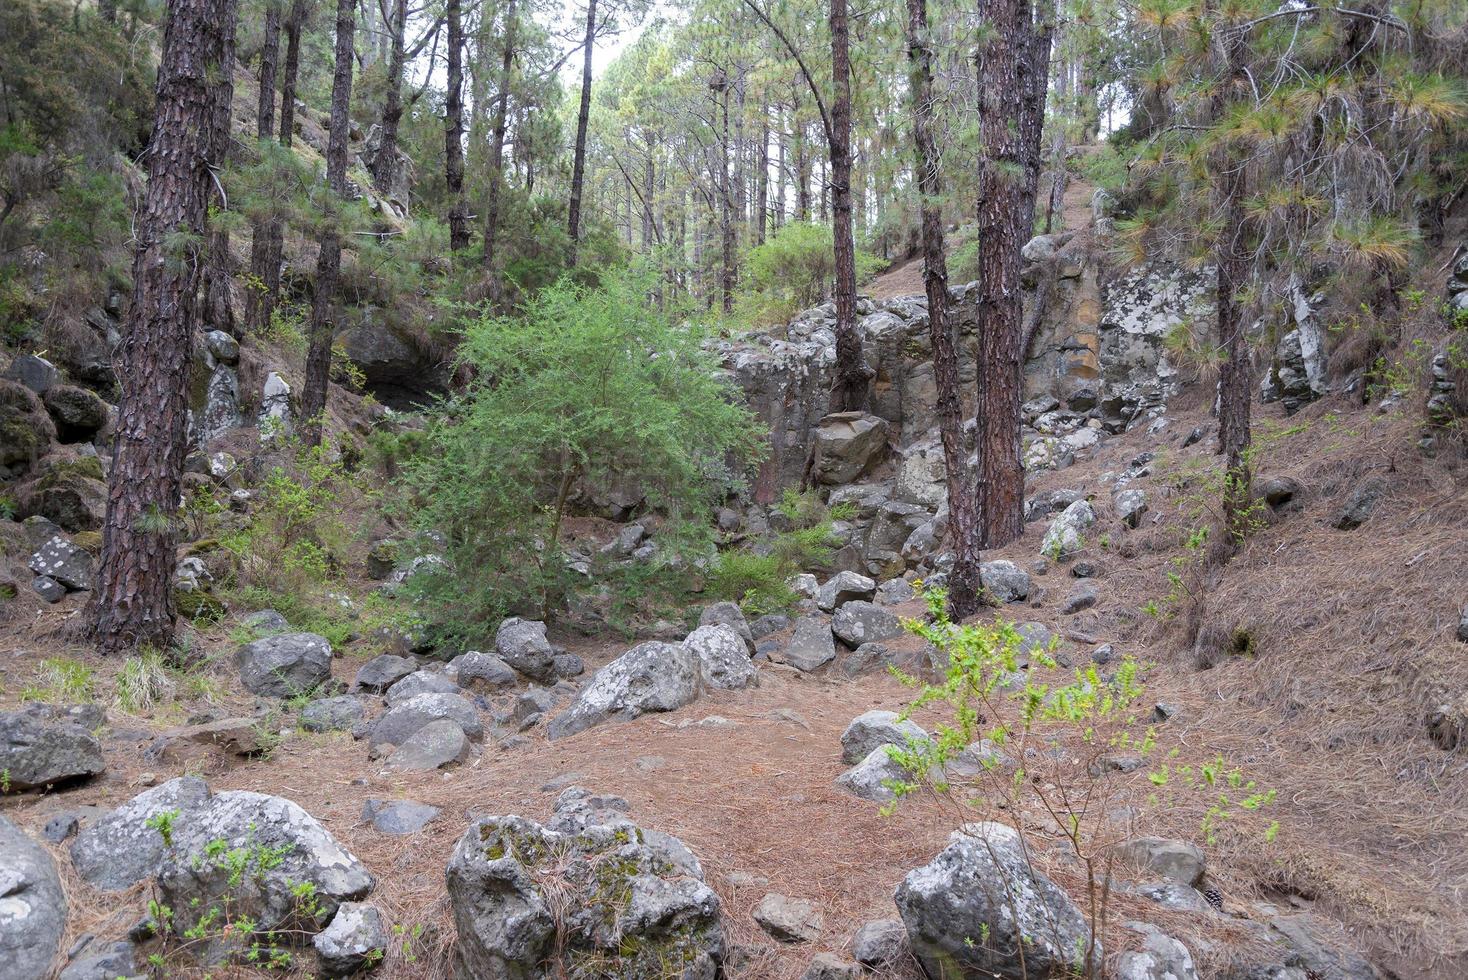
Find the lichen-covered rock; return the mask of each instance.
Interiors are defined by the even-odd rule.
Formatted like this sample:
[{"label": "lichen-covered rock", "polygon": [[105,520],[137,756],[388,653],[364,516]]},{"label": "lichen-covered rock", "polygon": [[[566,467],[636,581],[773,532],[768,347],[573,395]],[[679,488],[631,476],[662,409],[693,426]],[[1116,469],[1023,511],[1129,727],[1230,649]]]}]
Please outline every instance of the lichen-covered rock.
[{"label": "lichen-covered rock", "polygon": [[699,627],[723,624],[734,630],[747,645],[750,653],[754,652],[755,639],[751,632],[751,628],[738,604],[730,601],[725,601],[712,604],[700,612]]},{"label": "lichen-covered rock", "polygon": [[36,468],[37,476],[15,487],[14,495],[20,515],[42,515],[66,531],[75,533],[100,529],[106,514],[107,502],[107,489],[100,460],[95,455],[87,456],[57,452],[43,459]]},{"label": "lichen-covered rock", "polygon": [[269,636],[244,645],[234,655],[243,685],[252,693],[279,698],[289,698],[313,691],[331,678],[332,647],[325,638],[313,633],[291,633]]},{"label": "lichen-covered rock", "polygon": [[0,379],[0,479],[25,473],[47,452],[56,436],[54,424],[36,393],[21,383]]},{"label": "lichen-covered rock", "polygon": [[60,973],[57,980],[148,980],[137,967],[136,949],[132,943],[126,940],[109,943],[92,943],[87,945],[85,951],[70,962]]},{"label": "lichen-covered rock", "polygon": [[894,919],[868,921],[857,930],[852,942],[853,954],[859,963],[872,968],[881,968],[896,963],[903,953],[907,944],[907,933],[902,921]]},{"label": "lichen-covered rock", "polygon": [[300,717],[301,727],[310,732],[350,731],[365,717],[365,708],[360,698],[352,695],[342,695],[334,697],[314,700],[302,709]]},{"label": "lichen-covered rock", "polygon": [[60,384],[49,388],[43,396],[43,402],[56,425],[58,442],[67,443],[85,442],[91,440],[108,422],[108,406],[99,396],[87,389],[72,385]]},{"label": "lichen-covered rock", "polygon": [[732,626],[719,623],[700,626],[685,639],[684,646],[698,658],[702,680],[705,687],[732,690],[744,688],[755,682],[757,671],[750,657],[751,647]]},{"label": "lichen-covered rock", "polygon": [[1049,526],[1042,542],[1041,553],[1056,559],[1067,558],[1085,548],[1084,532],[1095,523],[1096,516],[1090,504],[1082,499],[1070,504]]},{"label": "lichen-covered rock", "polygon": [[65,930],[67,903],[54,863],[49,853],[4,816],[0,814],[0,980],[31,980],[47,976]]},{"label": "lichen-covered rock", "polygon": [[895,712],[883,710],[872,710],[859,715],[848,725],[841,738],[843,763],[850,765],[859,762],[880,746],[889,745],[906,747],[910,740],[927,740],[928,733],[914,722],[902,718]]},{"label": "lichen-covered rock", "polygon": [[835,575],[819,588],[815,596],[817,605],[822,611],[833,612],[841,605],[849,601],[870,600],[875,596],[876,584],[874,580],[857,572],[843,571]]},{"label": "lichen-covered rock", "polygon": [[783,648],[773,654],[771,658],[806,672],[816,670],[835,659],[836,650],[829,620],[821,616],[802,616],[797,619],[793,633]]},{"label": "lichen-covered rock", "polygon": [[513,669],[497,656],[477,651],[470,651],[453,658],[448,667],[459,687],[473,691],[495,692],[515,686],[519,679]]},{"label": "lichen-covered rock", "polygon": [[1136,865],[1165,879],[1196,887],[1206,871],[1206,858],[1201,848],[1189,842],[1173,840],[1150,836],[1143,836],[1126,841],[1118,845],[1116,849],[1118,858],[1125,862]]},{"label": "lichen-covered rock", "polygon": [[[969,980],[998,977],[1014,980],[1068,976],[1077,971],[1091,939],[1087,923],[1069,896],[1034,866],[1016,831],[1006,825],[990,822],[967,825],[950,836],[948,846],[929,863],[908,873],[893,896],[915,954],[930,976]],[[1092,962],[1103,962],[1098,940]]]},{"label": "lichen-covered rock", "polygon": [[551,721],[546,734],[553,739],[573,735],[610,720],[631,720],[646,713],[673,711],[694,701],[700,689],[701,667],[698,657],[684,646],[657,641],[649,641],[635,646],[594,674],[568,708]]},{"label": "lichen-covered rock", "polygon": [[982,584],[996,600],[1002,603],[1021,602],[1029,597],[1032,587],[1030,575],[1009,560],[995,560],[981,563],[980,572]]},{"label": "lichen-covered rock", "polygon": [[411,698],[423,693],[460,694],[462,690],[452,678],[436,671],[418,670],[396,682],[388,689],[385,700],[390,708]]},{"label": "lichen-covered rock", "polygon": [[6,773],[9,790],[24,790],[62,784],[102,773],[105,768],[100,742],[87,728],[73,722],[57,718],[43,706],[34,705],[20,711],[0,713],[0,773]]},{"label": "lichen-covered rock", "polygon": [[1198,980],[1198,975],[1189,950],[1181,942],[1144,923],[1130,922],[1125,925],[1132,931],[1142,936],[1141,950],[1129,950],[1118,958],[1115,975],[1118,980]]},{"label": "lichen-covered rock", "polygon": [[417,662],[411,658],[388,654],[382,654],[364,663],[358,670],[351,689],[374,694],[382,694],[400,680],[415,672],[418,668]]},{"label": "lichen-covered rock", "polygon": [[450,719],[440,719],[428,723],[411,734],[393,752],[387,761],[387,768],[394,771],[411,772],[427,772],[461,763],[468,757],[470,749],[469,742],[463,729]]},{"label": "lichen-covered rock", "polygon": [[418,730],[435,721],[446,720],[453,722],[471,739],[481,738],[483,727],[473,703],[458,695],[441,693],[423,693],[410,698],[392,707],[373,725],[369,740],[369,746],[375,750],[386,744],[400,746]]},{"label": "lichen-covered rock", "polygon": [[82,830],[70,848],[72,863],[81,877],[95,887],[107,891],[124,890],[156,873],[166,847],[161,832],[147,823],[161,814],[172,814],[172,826],[175,832],[210,795],[208,784],[196,777],[188,776],[174,779],[141,793],[127,803],[94,821]]},{"label": "lichen-covered rock", "polygon": [[850,648],[854,649],[868,642],[878,642],[893,639],[904,635],[905,631],[899,618],[876,604],[865,600],[857,600],[845,603],[838,608],[831,622],[831,632]]},{"label": "lichen-covered rock", "polygon": [[753,917],[765,932],[781,942],[810,942],[819,938],[824,927],[824,917],[819,907],[810,900],[791,897],[775,893],[767,893],[753,910]]},{"label": "lichen-covered rock", "polygon": [[554,660],[555,652],[546,635],[545,623],[513,617],[503,621],[497,629],[495,640],[497,655],[509,666],[535,681],[551,685],[556,681]]},{"label": "lichen-covered rock", "polygon": [[375,906],[357,902],[342,903],[328,926],[311,939],[318,956],[322,976],[328,978],[346,977],[381,961],[390,939],[388,929],[381,913]]},{"label": "lichen-covered rock", "polygon": [[58,535],[50,538],[30,558],[28,566],[36,575],[46,577],[56,582],[68,590],[89,590],[92,579],[92,555],[67,539]]},{"label": "lichen-covered rock", "polygon": [[835,784],[858,797],[873,802],[887,803],[896,797],[893,784],[906,782],[911,779],[910,774],[892,756],[886,743],[873,749],[860,761],[836,778]]},{"label": "lichen-covered rock", "polygon": [[[191,951],[204,963],[217,963],[243,952],[270,931],[288,928],[297,936],[314,934],[329,924],[343,903],[364,898],[375,884],[369,871],[307,812],[289,799],[246,791],[224,791],[198,806],[173,832],[171,843],[166,847],[156,881],[160,901],[174,910],[171,928],[181,934],[203,924],[204,935],[191,944]],[[253,934],[238,927],[245,919],[254,924]]]},{"label": "lichen-covered rock", "polygon": [[[456,958],[459,975],[487,980],[533,980],[552,974],[576,980],[613,977],[623,980],[715,980],[726,952],[718,901],[681,841],[640,828],[625,817],[625,805],[597,809],[593,822],[562,832],[518,816],[497,816],[475,821],[457,843],[447,868],[448,889],[458,936]],[[573,786],[556,805],[581,807],[587,794]]]}]

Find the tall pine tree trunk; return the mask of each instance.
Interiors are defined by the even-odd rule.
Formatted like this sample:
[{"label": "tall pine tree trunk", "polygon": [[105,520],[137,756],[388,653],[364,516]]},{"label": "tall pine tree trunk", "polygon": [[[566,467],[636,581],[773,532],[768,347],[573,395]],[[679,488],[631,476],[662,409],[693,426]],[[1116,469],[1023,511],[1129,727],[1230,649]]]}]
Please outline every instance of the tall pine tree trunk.
[{"label": "tall pine tree trunk", "polygon": [[921,196],[921,231],[925,290],[928,302],[930,339],[932,344],[940,435],[943,448],[949,509],[949,533],[956,557],[948,581],[948,609],[951,620],[960,621],[976,612],[981,584],[976,505],[970,483],[964,440],[957,350],[947,316],[948,294],[942,207],[942,183],[933,131],[933,107],[932,58],[925,0],[907,0],[908,16],[907,40],[910,65],[909,94],[912,101],[916,175]]},{"label": "tall pine tree trunk", "polygon": [[[272,227],[279,218],[271,217],[253,221],[250,266],[251,281],[246,285],[244,315],[246,329],[258,333],[264,331],[270,322],[279,285],[279,259],[272,256]],[[256,137],[262,142],[274,138],[275,89],[281,20],[280,0],[271,0],[267,3],[260,63]]]},{"label": "tall pine tree trunk", "polygon": [[132,298],[119,355],[120,394],[99,568],[87,618],[102,654],[126,652],[146,644],[163,650],[172,642],[175,615],[170,594],[176,547],[173,517],[178,505],[187,440],[187,393],[202,255],[199,246],[207,234],[208,201],[214,184],[208,167],[229,135],[216,129],[223,117],[218,106],[232,97],[232,73],[218,69],[232,60],[235,0],[170,0],[157,76],[154,126],[147,153],[148,182],[138,220]]},{"label": "tall pine tree trunk", "polygon": [[755,155],[755,165],[757,169],[755,184],[754,245],[763,244],[766,238],[769,206],[769,141],[770,137],[769,108],[767,101],[761,105],[760,116],[760,142]]},{"label": "tall pine tree trunk", "polygon": [[713,86],[718,98],[718,106],[722,112],[722,135],[718,153],[719,167],[718,176],[720,203],[721,258],[721,275],[720,280],[722,311],[726,314],[732,313],[735,283],[735,254],[734,202],[729,161],[731,138],[729,104],[731,87],[728,77],[722,70],[718,70]]},{"label": "tall pine tree trunk", "polygon": [[451,251],[460,252],[468,246],[470,239],[467,202],[464,195],[463,104],[463,86],[462,65],[464,42],[462,26],[462,0],[447,0],[446,12],[447,30],[447,87],[445,109],[445,180],[450,203],[448,218]]},{"label": "tall pine tree trunk", "polygon": [[[222,331],[233,336],[239,336],[232,302],[231,285],[235,265],[230,247],[230,236],[226,225],[211,229],[203,276],[203,298],[202,317],[205,328]],[[232,21],[224,38],[224,54],[215,69],[232,77],[228,87],[216,86],[210,129],[212,142],[210,159],[216,178],[224,172],[231,145],[232,95],[232,80],[235,62],[235,26]],[[215,201],[220,212],[228,208],[221,183],[214,179]]]},{"label": "tall pine tree trunk", "polygon": [[1022,346],[1022,295],[1020,252],[1033,226],[1035,188],[1038,180],[1039,130],[1043,117],[1049,34],[1031,14],[1028,0],[982,0],[979,13],[990,29],[980,57],[980,120],[982,156],[977,217],[979,230],[977,324],[979,342],[977,436],[978,465],[977,500],[981,547],[1000,547],[1019,537],[1023,529],[1024,475],[1021,456]]},{"label": "tall pine tree trunk", "polygon": [[851,111],[849,32],[846,0],[830,0],[833,93],[830,115],[830,181],[835,269],[836,367],[831,402],[834,411],[858,411],[866,408],[869,384],[874,372],[864,361],[861,342],[856,326],[856,297],[855,252],[852,224]]},{"label": "tall pine tree trunk", "polygon": [[390,36],[391,48],[388,60],[387,84],[381,117],[380,138],[377,153],[372,162],[373,185],[379,193],[387,194],[396,180],[398,169],[398,132],[403,110],[401,86],[404,66],[408,8],[406,0],[394,0],[392,20],[387,26]]},{"label": "tall pine tree trunk", "polygon": [[492,127],[488,197],[485,225],[483,263],[489,278],[489,294],[497,300],[501,294],[501,286],[496,247],[500,208],[501,185],[504,181],[503,155],[516,33],[516,0],[509,0],[505,14],[504,43],[494,117]]},{"label": "tall pine tree trunk", "polygon": [[[314,285],[309,342],[301,407],[304,422],[303,439],[307,446],[320,445],[325,419],[330,371],[331,351],[335,334],[336,295],[340,270],[341,244],[337,215],[333,215],[321,239]],[[338,0],[335,39],[335,59],[326,160],[326,175],[334,210],[339,211],[345,201],[355,25],[355,0]]]},{"label": "tall pine tree trunk", "polygon": [[582,79],[568,211],[568,236],[570,243],[568,259],[568,266],[576,266],[580,240],[580,225],[585,167],[586,143],[590,109],[592,77],[592,59],[595,36],[597,0],[588,0],[584,46],[584,57]]}]

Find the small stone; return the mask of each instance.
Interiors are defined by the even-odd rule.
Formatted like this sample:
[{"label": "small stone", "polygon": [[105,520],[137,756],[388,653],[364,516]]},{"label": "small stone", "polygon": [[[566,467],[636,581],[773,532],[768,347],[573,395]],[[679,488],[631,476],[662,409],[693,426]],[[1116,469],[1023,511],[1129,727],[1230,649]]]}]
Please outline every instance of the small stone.
[{"label": "small stone", "polygon": [[1380,477],[1367,479],[1357,486],[1333,522],[1334,527],[1341,530],[1352,530],[1359,527],[1370,519],[1387,489],[1387,482]]},{"label": "small stone", "polygon": [[1097,588],[1088,584],[1079,587],[1070,593],[1063,604],[1061,610],[1063,614],[1073,614],[1090,608],[1096,604],[1098,597]]},{"label": "small stone", "polygon": [[880,968],[895,963],[903,953],[907,942],[907,932],[901,921],[894,919],[868,921],[858,929],[853,940],[853,954],[859,963],[874,968]]},{"label": "small stone", "polygon": [[431,771],[460,763],[467,758],[469,751],[469,742],[463,729],[453,720],[444,718],[430,722],[418,729],[401,744],[387,760],[387,768],[395,771],[416,772]]},{"label": "small stone", "polygon": [[439,808],[409,800],[388,801],[369,799],[364,805],[362,816],[363,821],[371,824],[377,830],[388,835],[405,835],[415,833],[422,829],[440,813]]},{"label": "small stone", "polygon": [[634,762],[635,767],[640,771],[647,772],[652,772],[660,770],[666,766],[666,759],[661,756],[643,756],[636,759]]},{"label": "small stone", "polygon": [[810,942],[819,938],[824,926],[824,916],[814,902],[768,892],[760,901],[753,912],[753,917],[765,932],[778,941],[790,943]]},{"label": "small stone", "polygon": [[338,909],[329,926],[312,938],[312,943],[318,954],[322,975],[328,979],[348,976],[381,959],[389,942],[388,931],[380,911],[374,906],[356,902],[344,902]]},{"label": "small stone", "polygon": [[68,812],[56,816],[47,821],[43,829],[43,837],[52,844],[60,844],[75,834],[79,827],[79,820],[76,814]]},{"label": "small stone", "polygon": [[557,678],[566,679],[581,676],[586,670],[584,660],[578,655],[567,652],[557,652],[554,658],[554,673]]},{"label": "small stone", "polygon": [[33,591],[48,603],[56,603],[65,597],[67,589],[54,579],[47,576],[38,576],[33,579],[32,585]]},{"label": "small stone", "polygon": [[815,956],[802,976],[802,980],[856,980],[861,971],[858,965],[833,953],[825,952]]},{"label": "small stone", "polygon": [[1071,575],[1076,578],[1083,579],[1097,577],[1101,572],[1100,566],[1093,562],[1082,559],[1076,562],[1071,568]]},{"label": "small stone", "polygon": [[1152,715],[1152,721],[1158,723],[1165,722],[1176,716],[1180,710],[1177,705],[1169,702],[1157,702],[1154,707]]},{"label": "small stone", "polygon": [[497,656],[477,651],[470,651],[454,658],[448,666],[458,686],[466,690],[491,693],[515,686],[518,682],[518,675]]},{"label": "small stone", "polygon": [[1092,651],[1091,656],[1092,662],[1098,665],[1104,665],[1109,663],[1115,658],[1115,651],[1113,645],[1109,644],[1103,644],[1098,646]]},{"label": "small stone", "polygon": [[89,944],[59,973],[58,980],[142,980],[142,973],[137,969],[134,945],[130,942],[123,941],[100,945],[105,949],[85,955],[80,955],[93,947]]}]

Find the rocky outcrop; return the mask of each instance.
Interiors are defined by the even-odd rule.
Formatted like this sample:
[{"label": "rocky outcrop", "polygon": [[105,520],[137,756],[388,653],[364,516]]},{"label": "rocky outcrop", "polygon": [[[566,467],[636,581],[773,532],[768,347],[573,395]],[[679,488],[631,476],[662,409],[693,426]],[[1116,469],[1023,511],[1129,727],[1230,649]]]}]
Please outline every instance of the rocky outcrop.
[{"label": "rocky outcrop", "polygon": [[698,862],[678,839],[639,827],[627,817],[625,800],[592,797],[575,787],[562,794],[548,827],[519,816],[494,816],[474,822],[459,840],[447,866],[447,883],[458,939],[455,954],[458,975],[496,980],[530,980],[552,974],[578,980],[612,976],[632,980],[715,980],[726,953],[718,896],[704,883]]}]

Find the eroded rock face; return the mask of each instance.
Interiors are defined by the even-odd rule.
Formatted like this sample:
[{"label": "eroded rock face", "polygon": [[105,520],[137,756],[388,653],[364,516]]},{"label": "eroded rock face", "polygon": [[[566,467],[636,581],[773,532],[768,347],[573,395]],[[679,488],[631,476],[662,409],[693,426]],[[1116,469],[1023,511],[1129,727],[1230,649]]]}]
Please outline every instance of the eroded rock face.
[{"label": "eroded rock face", "polygon": [[1186,320],[1202,323],[1213,315],[1214,273],[1210,266],[1191,271],[1159,263],[1111,279],[1102,287],[1102,312],[1099,323],[1099,357],[1104,388],[1101,409],[1124,427],[1147,410],[1160,407],[1177,385],[1177,372],[1166,356],[1164,341],[1169,331]]},{"label": "eroded rock face", "polygon": [[0,980],[34,980],[47,975],[65,929],[67,904],[55,866],[48,852],[4,816],[0,814]]},{"label": "eroded rock face", "polygon": [[567,709],[550,722],[547,735],[553,739],[575,734],[610,720],[631,720],[645,713],[671,711],[691,703],[697,696],[700,688],[701,666],[698,656],[684,646],[655,641],[637,645],[595,673]]},{"label": "eroded rock face", "polygon": [[[930,976],[971,979],[999,977],[1017,980],[1070,975],[1078,966],[1078,951],[1084,951],[1091,940],[1085,920],[1069,896],[1052,881],[1030,865],[1017,833],[1006,825],[990,822],[967,825],[950,836],[948,846],[926,865],[907,874],[894,897],[914,953]],[[1096,963],[1101,961],[1099,942],[1094,953]]]},{"label": "eroded rock face", "polygon": [[80,832],[70,851],[73,864],[80,876],[97,888],[108,891],[124,890],[156,873],[165,849],[165,841],[158,829],[148,826],[148,821],[164,813],[173,813],[172,827],[179,828],[210,795],[209,786],[197,777],[179,777],[148,790],[90,824]]},{"label": "eroded rock face", "polygon": [[885,454],[887,446],[887,422],[876,416],[859,412],[843,412],[825,415],[815,433],[815,456],[811,475],[819,484],[838,485],[852,482],[878,464]]},{"label": "eroded rock face", "polygon": [[[263,932],[287,928],[312,935],[326,927],[343,903],[363,899],[373,887],[374,879],[367,869],[307,812],[289,799],[246,791],[221,791],[195,809],[176,828],[164,853],[157,877],[160,900],[174,910],[173,928],[181,933],[198,926],[208,916],[214,916],[206,936],[192,945],[191,950],[205,963],[218,963],[244,949]],[[224,930],[225,920],[236,923],[247,918],[255,924],[254,936],[239,929]],[[231,853],[242,855],[247,867],[245,874],[237,874]],[[312,902],[302,902],[300,885],[313,886]]]},{"label": "eroded rock face", "polygon": [[612,976],[629,980],[714,980],[726,953],[718,899],[705,882],[691,854],[676,838],[643,830],[626,817],[626,803],[586,808],[587,793],[573,786],[557,802],[556,815],[569,808],[578,811],[576,820],[550,822],[566,828],[561,831],[518,816],[494,816],[473,823],[457,843],[447,868],[448,889],[458,935],[456,958],[459,975],[487,980],[531,980],[553,974],[581,980]]}]

